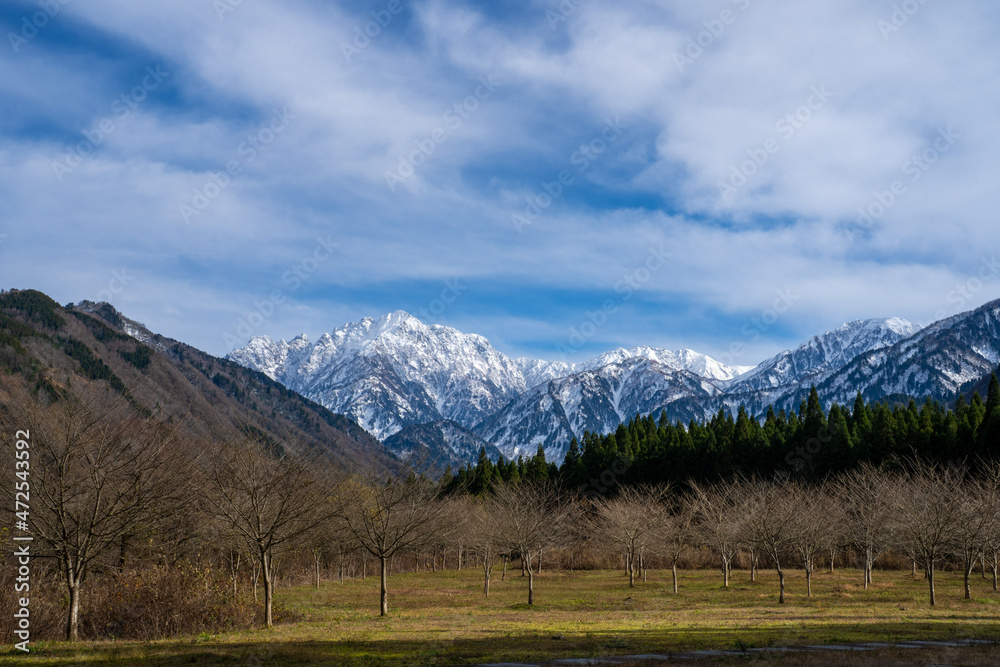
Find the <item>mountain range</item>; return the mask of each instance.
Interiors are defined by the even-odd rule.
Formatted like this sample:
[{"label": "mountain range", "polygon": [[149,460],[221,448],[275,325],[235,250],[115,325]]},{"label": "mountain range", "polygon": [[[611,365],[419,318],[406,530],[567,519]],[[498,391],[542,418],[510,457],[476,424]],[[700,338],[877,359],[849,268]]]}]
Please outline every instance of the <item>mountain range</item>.
[{"label": "mountain range", "polygon": [[689,350],[672,351],[648,347],[614,350],[579,364],[507,357],[482,337],[439,325],[428,325],[403,312],[347,324],[311,343],[304,335],[287,342],[260,337],[223,360],[153,332],[104,303],[57,304],[39,291],[0,292],[0,410],[5,389],[13,382],[38,395],[56,397],[70,388],[98,384],[126,396],[138,415],[154,413],[180,425],[189,442],[207,444],[221,434],[249,427],[270,441],[327,450],[332,458],[354,468],[361,459],[416,463],[424,467],[460,466],[475,459],[483,449],[490,458],[531,455],[541,444],[549,460],[560,460],[569,442],[587,432],[607,433],[633,416],[665,412],[670,420],[703,420],[718,412],[745,406],[751,414],[763,415],[768,408],[796,410],[812,385],[825,403],[851,404],[859,391],[867,401],[931,398],[946,401],[983,384],[1000,361],[1000,300],[921,328],[898,318],[855,321],[815,337],[754,367],[734,367]]},{"label": "mountain range", "polygon": [[870,401],[901,395],[949,400],[963,385],[993,371],[1000,359],[1000,300],[922,328],[898,317],[850,322],[752,367],[728,366],[702,353],[645,347],[613,350],[581,364],[506,357],[483,337],[440,325],[429,325],[402,311],[343,325],[312,344],[304,335],[288,341],[256,337],[227,358],[256,370],[332,410],[351,417],[403,457],[417,451],[435,451],[445,459],[459,461],[481,445],[509,457],[533,453],[541,444],[550,460],[561,460],[571,439],[587,431],[606,433],[634,415],[665,412],[671,420],[703,419],[720,410],[745,406],[753,414],[761,414],[770,406],[794,410],[812,385],[817,387],[823,402],[851,403],[859,390]]}]

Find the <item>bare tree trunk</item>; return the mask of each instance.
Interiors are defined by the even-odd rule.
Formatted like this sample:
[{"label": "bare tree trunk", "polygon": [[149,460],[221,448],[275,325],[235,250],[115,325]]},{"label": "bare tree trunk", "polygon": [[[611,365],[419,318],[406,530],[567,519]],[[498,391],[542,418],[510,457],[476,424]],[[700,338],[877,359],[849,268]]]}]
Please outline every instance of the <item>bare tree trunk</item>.
[{"label": "bare tree trunk", "polygon": [[508,561],[508,557],[505,553],[503,556],[503,565],[502,582],[505,581],[506,572],[507,568]]},{"label": "bare tree trunk", "polygon": [[730,572],[729,568],[728,559],[726,556],[723,556],[723,562],[722,566],[724,577],[724,587],[727,588],[729,587],[729,576]]},{"label": "bare tree trunk", "polygon": [[458,571],[461,571],[462,567],[463,546],[459,542],[458,549],[458,568],[457,566]]},{"label": "bare tree trunk", "polygon": [[238,577],[242,554],[240,552],[236,552],[236,557],[234,561],[232,557],[234,551],[230,549],[230,568],[233,587],[233,596],[235,600],[237,593],[237,589]]},{"label": "bare tree trunk", "polygon": [[963,570],[964,570],[964,599],[971,600],[971,588],[970,581],[971,573],[975,563],[975,556],[970,557],[965,559]]},{"label": "bare tree trunk", "polygon": [[364,581],[366,580],[367,552],[362,552],[362,580]]},{"label": "bare tree trunk", "polygon": [[387,587],[387,559],[384,557],[380,557],[380,585],[380,615],[384,616],[388,614]]},{"label": "bare tree trunk", "polygon": [[126,554],[133,536],[127,533],[123,533],[120,537],[119,544],[119,550],[118,565],[119,575],[123,570],[126,563]]},{"label": "bare tree trunk", "polygon": [[529,556],[527,565],[528,587],[528,602],[529,606],[533,605],[533,574]]},{"label": "bare tree trunk", "polygon": [[252,579],[253,589],[254,603],[258,602],[258,586],[260,578],[260,566],[259,562],[255,560],[252,572]]},{"label": "bare tree trunk", "polygon": [[315,568],[315,586],[318,591],[320,588],[320,576],[321,558],[321,554],[318,550],[314,552]]},{"label": "bare tree trunk", "polygon": [[912,560],[911,573],[911,575],[914,579],[916,575],[916,564],[917,566],[916,559]]},{"label": "bare tree trunk", "polygon": [[934,576],[934,564],[932,559],[928,564],[927,570],[930,596],[930,605],[935,607],[936,601],[935,593]]},{"label": "bare tree trunk", "polygon": [[627,567],[629,579],[629,587],[634,589],[635,569],[635,561],[634,557],[630,551],[627,560]]},{"label": "bare tree trunk", "polygon": [[811,562],[808,562],[805,567],[806,571],[807,589],[807,597],[811,597],[811,580],[813,567]]},{"label": "bare tree trunk", "polygon": [[673,591],[675,594],[678,593],[678,586],[677,569],[676,560],[672,564],[673,587]]},{"label": "bare tree trunk", "polygon": [[780,589],[779,596],[779,604],[785,604],[785,580],[784,573],[779,563],[776,559],[776,568],[779,578],[779,585]]},{"label": "bare tree trunk", "polygon": [[998,558],[998,554],[994,552],[992,562],[992,580],[993,588],[994,592],[998,591],[998,569],[1000,569],[1000,558]]},{"label": "bare tree trunk", "polygon": [[836,552],[836,546],[832,547],[831,546],[830,555],[829,569],[830,575],[834,573],[835,560]]},{"label": "bare tree trunk", "polygon": [[273,627],[273,585],[272,556],[266,552],[262,552],[261,556],[264,585],[265,626],[268,628]]},{"label": "bare tree trunk", "polygon": [[340,584],[343,584],[344,580],[344,573],[345,568],[344,565],[344,551],[343,546],[339,546],[339,570],[338,575]]},{"label": "bare tree trunk", "polygon": [[79,614],[80,598],[80,584],[78,579],[69,575],[68,588],[70,597],[69,604],[66,631],[66,639],[74,642],[78,640]]},{"label": "bare tree trunk", "polygon": [[521,562],[521,576],[525,578],[527,571],[526,573],[525,558],[523,554],[522,554],[520,558]]},{"label": "bare tree trunk", "polygon": [[980,553],[981,569],[981,577],[984,581],[986,578],[986,565],[985,550]]},{"label": "bare tree trunk", "polygon": [[540,549],[538,553],[537,560],[538,567],[537,568],[537,572],[540,573],[542,572],[542,554],[543,550]]}]

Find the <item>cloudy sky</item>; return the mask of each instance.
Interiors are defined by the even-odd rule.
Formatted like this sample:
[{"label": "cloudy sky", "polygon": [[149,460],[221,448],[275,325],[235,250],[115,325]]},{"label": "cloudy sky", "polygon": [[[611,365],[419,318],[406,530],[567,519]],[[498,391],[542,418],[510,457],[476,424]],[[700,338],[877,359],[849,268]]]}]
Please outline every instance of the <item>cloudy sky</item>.
[{"label": "cloudy sky", "polygon": [[1000,5],[970,0],[705,0],[527,0],[523,2],[254,0],[4,0],[0,10],[0,284],[43,290],[61,302],[104,299],[152,329],[220,355],[254,335],[314,337],[349,321],[402,309],[430,321],[485,335],[504,353],[579,360],[617,346],[689,347],[732,363],[749,364],[849,320],[898,315],[924,324],[1000,297],[1000,168]]}]

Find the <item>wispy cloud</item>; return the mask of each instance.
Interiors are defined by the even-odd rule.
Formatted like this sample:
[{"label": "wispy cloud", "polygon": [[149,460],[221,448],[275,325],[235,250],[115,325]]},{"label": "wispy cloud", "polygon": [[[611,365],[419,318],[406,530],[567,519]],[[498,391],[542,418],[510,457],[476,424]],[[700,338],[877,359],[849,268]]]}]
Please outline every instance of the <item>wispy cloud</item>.
[{"label": "wispy cloud", "polygon": [[[436,319],[495,339],[508,353],[557,357],[557,346],[643,262],[651,247],[665,247],[673,256],[579,348],[581,357],[605,346],[644,344],[692,348],[722,356],[736,340],[747,344],[738,363],[752,363],[808,335],[859,317],[898,315],[925,322],[952,306],[947,296],[970,280],[1000,245],[996,174],[1000,10],[986,0],[927,4],[901,21],[892,2],[715,0],[705,3],[654,0],[626,3],[592,0],[567,13],[542,0],[511,8],[494,3],[448,0],[318,4],[302,0],[231,3],[221,18],[211,2],[92,0],[66,3],[28,42],[5,43],[0,65],[0,255],[5,286],[37,287],[64,301],[94,298],[124,266],[135,278],[115,296],[115,304],[153,328],[222,354],[226,337],[274,288],[287,268],[310,254],[319,236],[336,239],[338,256],[320,266],[255,333],[316,335],[355,317],[430,307],[448,279],[469,286]],[[740,331],[786,288],[799,295],[794,307],[752,342]],[[38,4],[19,0],[0,7],[0,31],[17,35]],[[610,117],[628,128],[584,166],[572,159],[599,137]],[[858,225],[859,214],[898,180],[907,190],[869,224]],[[543,213],[518,233],[510,218],[542,195],[550,197]],[[968,308],[1000,295],[1000,282],[986,281],[963,304]],[[296,115],[271,141],[260,136],[279,109]],[[924,153],[947,128],[960,138],[928,163]],[[95,144],[62,180],[52,167]],[[150,66],[169,73],[135,101]],[[734,168],[746,178],[729,196],[721,197],[719,183],[732,183]],[[565,170],[574,178],[555,196],[547,189]],[[123,118],[112,106],[124,95],[133,102]],[[391,189],[385,177],[411,167]],[[918,180],[906,168],[923,159]]]}]

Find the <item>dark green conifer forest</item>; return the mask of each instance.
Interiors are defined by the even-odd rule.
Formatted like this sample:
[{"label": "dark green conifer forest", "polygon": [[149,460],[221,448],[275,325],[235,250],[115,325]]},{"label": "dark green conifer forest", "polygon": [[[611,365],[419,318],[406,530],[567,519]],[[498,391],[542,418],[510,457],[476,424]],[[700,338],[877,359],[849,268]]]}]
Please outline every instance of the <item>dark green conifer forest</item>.
[{"label": "dark green conifer forest", "polygon": [[911,398],[908,403],[865,402],[859,393],[852,406],[833,405],[825,411],[814,387],[795,413],[769,409],[761,419],[750,415],[740,406],[735,416],[722,409],[706,422],[672,423],[663,415],[636,416],[611,434],[584,433],[581,442],[574,438],[561,464],[547,461],[541,445],[531,458],[492,462],[482,450],[477,464],[464,467],[454,474],[449,468],[441,481],[445,493],[464,489],[477,496],[486,493],[496,481],[554,481],[566,490],[588,495],[609,493],[614,487],[651,483],[709,482],[738,475],[766,477],[785,474],[813,481],[854,468],[862,462],[891,465],[905,458],[917,457],[932,462],[963,463],[975,468],[981,461],[994,460],[1000,455],[1000,387],[995,372],[990,379],[985,403],[976,390],[969,401],[960,393],[952,408],[930,398],[919,404]]}]

